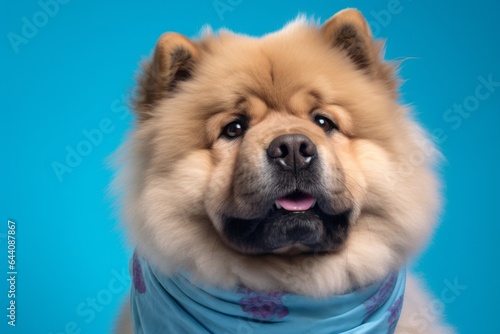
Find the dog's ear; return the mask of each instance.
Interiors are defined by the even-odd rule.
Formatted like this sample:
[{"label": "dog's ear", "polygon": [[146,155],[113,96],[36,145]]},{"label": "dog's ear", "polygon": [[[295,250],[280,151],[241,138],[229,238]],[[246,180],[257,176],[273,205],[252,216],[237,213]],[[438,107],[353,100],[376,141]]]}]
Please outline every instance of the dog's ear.
[{"label": "dog's ear", "polygon": [[178,89],[181,82],[190,79],[193,73],[194,68],[200,56],[200,51],[198,47],[195,43],[184,36],[177,33],[165,33],[159,39],[156,45],[152,59],[143,66],[143,73],[139,80],[139,86],[136,98],[136,110],[140,120],[148,119],[151,115],[151,111],[156,103],[161,99],[173,95]]},{"label": "dog's ear", "polygon": [[381,80],[387,85],[389,89],[396,93],[398,83],[394,76],[395,64],[391,64],[383,61],[383,52],[384,42],[373,40],[370,27],[361,13],[355,9],[346,9],[337,13],[324,23],[321,30],[328,43],[333,47],[343,50],[355,65],[359,69],[365,71],[368,75]]}]

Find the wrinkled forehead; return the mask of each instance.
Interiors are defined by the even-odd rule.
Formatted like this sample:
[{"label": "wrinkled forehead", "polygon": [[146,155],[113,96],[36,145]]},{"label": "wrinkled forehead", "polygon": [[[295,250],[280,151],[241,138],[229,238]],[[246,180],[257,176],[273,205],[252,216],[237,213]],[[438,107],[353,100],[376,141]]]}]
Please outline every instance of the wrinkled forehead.
[{"label": "wrinkled forehead", "polygon": [[330,47],[313,28],[306,27],[305,31],[301,30],[291,36],[288,31],[281,32],[258,39],[230,34],[225,34],[211,40],[203,55],[193,83],[197,97],[195,101],[204,105],[202,110],[209,114],[238,110],[249,107],[254,108],[295,113],[305,113],[317,108],[333,104],[343,106],[355,115],[380,106],[382,111],[373,113],[383,118],[387,116],[388,109],[387,102],[392,100],[382,86],[375,84],[360,71],[339,51]]},{"label": "wrinkled forehead", "polygon": [[339,76],[334,67],[347,65],[345,61],[334,51],[329,49],[326,43],[322,43],[320,37],[316,31],[309,31],[293,37],[282,33],[271,35],[258,39],[228,34],[223,35],[210,41],[197,70],[198,83],[206,90],[212,91],[214,97],[220,96],[221,103],[231,97],[233,103],[244,98],[258,98],[270,108],[276,110],[285,109],[303,99],[313,101],[320,98],[326,99],[331,97],[331,77]]}]

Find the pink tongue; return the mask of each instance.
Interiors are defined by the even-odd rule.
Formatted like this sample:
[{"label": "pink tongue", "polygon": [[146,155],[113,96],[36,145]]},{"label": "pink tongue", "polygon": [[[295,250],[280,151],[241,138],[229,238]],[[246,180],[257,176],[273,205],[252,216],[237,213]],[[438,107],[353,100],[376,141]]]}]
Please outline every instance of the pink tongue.
[{"label": "pink tongue", "polygon": [[291,196],[277,199],[277,201],[281,206],[284,209],[288,211],[305,211],[311,208],[313,204],[315,199],[310,195],[302,194],[298,196]]}]

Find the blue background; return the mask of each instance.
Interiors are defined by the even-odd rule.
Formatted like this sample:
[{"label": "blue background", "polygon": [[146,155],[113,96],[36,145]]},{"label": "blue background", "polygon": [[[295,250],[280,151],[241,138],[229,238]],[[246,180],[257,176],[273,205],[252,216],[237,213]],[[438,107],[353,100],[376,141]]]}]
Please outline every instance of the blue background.
[{"label": "blue background", "polygon": [[[0,165],[0,310],[0,333],[108,333],[128,288],[129,280],[120,276],[127,269],[129,253],[113,213],[112,202],[105,193],[112,174],[105,160],[119,145],[133,121],[126,104],[140,60],[149,53],[161,32],[175,31],[194,37],[207,22],[215,29],[225,26],[237,32],[259,35],[278,29],[300,12],[325,20],[344,7],[356,7],[363,11],[377,36],[387,38],[387,59],[409,58],[401,68],[401,76],[406,80],[402,88],[402,101],[413,104],[419,119],[429,131],[442,131],[440,147],[446,159],[441,169],[445,185],[446,206],[438,229],[430,245],[414,266],[418,272],[424,272],[430,289],[446,308],[448,320],[463,333],[500,333],[500,324],[498,320],[500,232],[498,216],[499,162],[500,86],[492,87],[487,98],[473,100],[481,77],[500,82],[499,2],[479,0],[462,2],[421,0],[381,1],[314,1],[292,0],[280,1],[220,0],[231,8],[219,14],[213,1],[123,1],[111,3],[75,0],[50,9],[52,15],[39,14],[45,7],[36,1],[4,1],[0,17],[1,78]],[[17,222],[17,327],[6,326],[7,288],[5,277],[7,271],[7,218]],[[64,164],[69,151],[77,149],[86,153],[79,161],[73,156],[71,171],[57,177],[53,162]],[[447,110],[462,103],[469,103],[470,115],[449,120]],[[26,20],[39,25],[36,31],[25,28],[26,40],[15,48],[9,40],[14,34],[22,35]],[[94,144],[85,146],[86,132],[94,134]],[[448,286],[454,282],[462,286],[453,292]],[[95,132],[101,127],[102,138]]]}]

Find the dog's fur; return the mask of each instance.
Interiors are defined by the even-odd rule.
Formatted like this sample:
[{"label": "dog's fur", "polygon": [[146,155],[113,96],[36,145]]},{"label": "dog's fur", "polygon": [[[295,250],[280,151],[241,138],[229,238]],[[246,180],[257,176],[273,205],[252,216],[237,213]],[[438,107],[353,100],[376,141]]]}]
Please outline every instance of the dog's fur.
[{"label": "dog's fur", "polygon": [[[311,296],[339,294],[380,280],[405,264],[425,244],[433,229],[440,205],[439,185],[432,167],[437,153],[423,131],[414,121],[406,108],[397,102],[398,81],[395,76],[395,64],[383,61],[382,43],[373,40],[367,23],[358,11],[349,9],[338,13],[321,26],[300,17],[281,30],[258,39],[222,31],[214,34],[206,29],[201,39],[194,41],[173,32],[160,37],[151,61],[144,65],[135,102],[137,125],[124,148],[126,160],[115,184],[122,196],[123,217],[131,240],[140,253],[166,274],[181,270],[189,271],[199,281],[223,287],[242,284],[256,290],[281,290]],[[309,137],[317,147],[318,157],[314,189],[322,193],[321,204],[334,213],[349,211],[346,237],[328,251],[316,252],[299,247],[284,247],[275,251],[263,251],[234,242],[226,232],[224,217],[230,215],[252,219],[269,209],[270,199],[277,188],[290,186],[273,179],[266,150],[274,138],[287,134],[300,134]],[[429,308],[430,300],[413,277],[409,277],[403,310],[397,329],[397,333],[447,333],[450,329],[442,325],[439,314],[420,318],[421,310]],[[243,114],[248,121],[248,129],[242,138],[230,139],[221,135],[221,130]],[[326,134],[313,120],[319,114],[333,120],[338,128]],[[118,331],[125,334],[131,321],[125,316]]]}]

